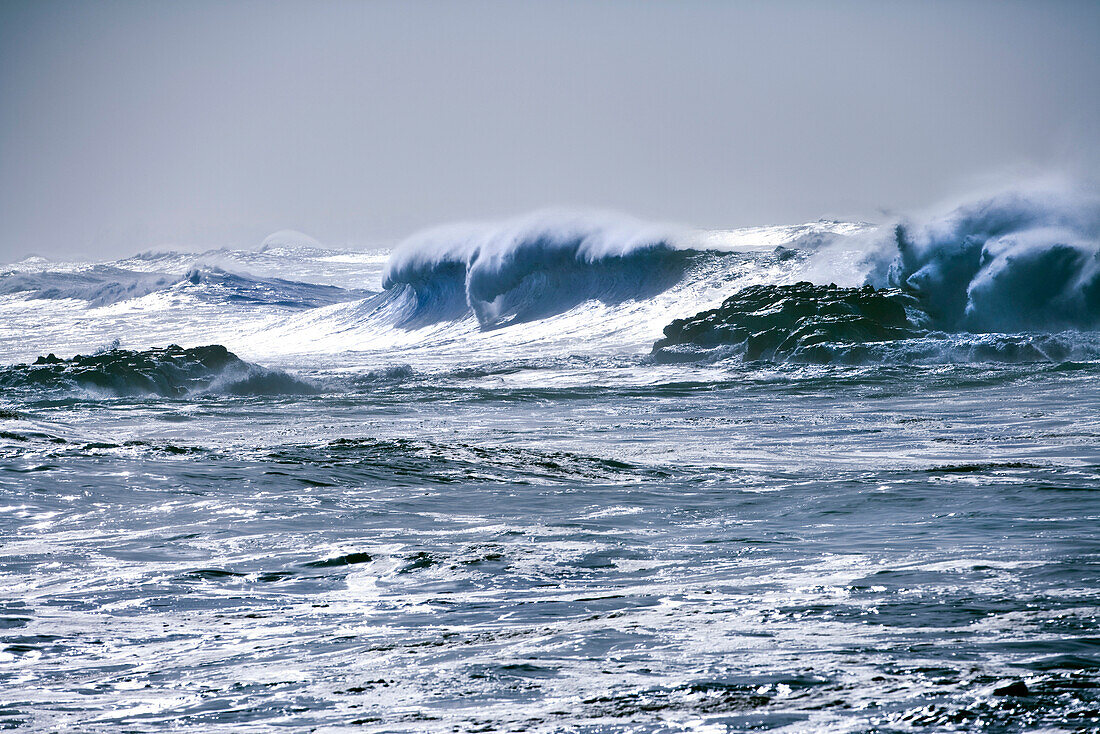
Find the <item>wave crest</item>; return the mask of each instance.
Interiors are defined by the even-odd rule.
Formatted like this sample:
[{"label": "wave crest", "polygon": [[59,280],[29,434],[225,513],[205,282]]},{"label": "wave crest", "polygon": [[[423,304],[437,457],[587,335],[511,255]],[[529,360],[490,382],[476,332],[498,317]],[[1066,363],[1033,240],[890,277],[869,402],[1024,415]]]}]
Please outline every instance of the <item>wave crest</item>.
[{"label": "wave crest", "polygon": [[1012,191],[963,205],[944,216],[921,223],[899,222],[891,234],[897,257],[874,268],[866,281],[874,285],[899,287],[918,296],[938,327],[948,331],[1005,332],[1028,330],[1097,329],[1100,325],[1100,196],[1090,192],[1062,188]]},{"label": "wave crest", "polygon": [[497,225],[461,225],[430,230],[405,241],[392,253],[383,277],[383,288],[407,290],[414,304],[400,324],[410,326],[455,318],[472,311],[483,330],[538,319],[563,312],[589,299],[612,303],[652,297],[679,282],[687,267],[692,253],[674,247],[670,233],[629,219],[595,215],[570,215],[550,212],[537,214]]}]

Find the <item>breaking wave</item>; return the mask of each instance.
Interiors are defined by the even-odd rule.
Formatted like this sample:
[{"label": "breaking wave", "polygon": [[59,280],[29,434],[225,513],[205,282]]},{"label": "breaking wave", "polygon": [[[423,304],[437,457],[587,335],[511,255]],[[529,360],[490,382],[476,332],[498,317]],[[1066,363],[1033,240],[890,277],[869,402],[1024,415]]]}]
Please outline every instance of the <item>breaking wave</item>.
[{"label": "breaking wave", "polygon": [[501,224],[453,226],[431,230],[405,241],[392,253],[384,274],[383,288],[404,294],[410,304],[399,320],[399,325],[414,326],[463,316],[471,311],[484,330],[530,321],[561,313],[590,299],[610,304],[649,298],[668,289],[682,278],[694,253],[676,247],[669,232],[639,222],[606,216],[541,213]]},{"label": "breaking wave", "polygon": [[294,309],[307,309],[360,299],[372,295],[369,291],[348,289],[337,286],[236,274],[215,267],[203,269],[193,269],[187,273],[181,282],[185,288],[189,286],[200,286],[189,290],[202,299],[215,302],[270,305]]},{"label": "breaking wave", "polygon": [[964,204],[947,214],[921,222],[906,221],[886,230],[884,252],[897,254],[891,259],[880,259],[867,276],[868,284],[900,288],[917,296],[938,327],[946,331],[995,332],[1090,330],[1100,327],[1100,197],[1092,192],[1062,188],[1015,190]]},{"label": "breaking wave", "polygon": [[181,277],[158,273],[136,272],[106,265],[95,265],[83,270],[76,271],[12,272],[0,274],[0,295],[22,294],[30,298],[54,300],[71,299],[87,301],[90,307],[98,307],[145,296],[151,293],[169,288],[181,282]]},{"label": "breaking wave", "polygon": [[[144,255],[109,265],[58,265],[28,261],[0,274],[0,293],[38,299],[80,299],[94,308],[163,291],[172,297],[149,299],[151,308],[89,314],[67,338],[11,347],[22,361],[51,349],[74,351],[90,341],[136,330],[150,343],[219,341],[248,354],[311,354],[361,351],[383,355],[363,383],[399,384],[410,379],[403,371],[385,372],[393,363],[421,366],[439,361],[623,354],[641,357],[657,340],[653,356],[661,362],[705,358],[834,363],[1093,360],[1100,355],[1100,285],[1100,197],[1081,189],[1029,188],[973,200],[939,216],[914,218],[876,229],[833,222],[709,232],[680,231],[619,216],[547,211],[499,223],[448,226],[417,234],[397,246],[380,272],[384,253],[357,254],[295,249],[274,237],[271,250],[247,255],[268,274],[326,278],[337,269],[344,287],[235,273],[176,253]],[[187,320],[196,300],[204,304],[200,328]],[[269,378],[261,376],[239,388],[264,392]],[[176,329],[176,320],[192,324],[189,331]],[[20,298],[8,301],[27,311]]]},{"label": "breaking wave", "polygon": [[[870,242],[873,254],[857,267],[857,281],[880,288],[894,288],[915,299],[923,315],[921,329],[952,333],[1052,333],[1100,328],[1100,196],[1081,189],[1031,187],[973,200],[941,216],[907,220],[869,232],[864,228],[824,233],[810,244],[799,240],[774,259],[817,250],[813,263],[792,263],[786,278],[771,283],[778,286],[801,279],[824,285],[835,277],[842,281],[851,263],[821,263],[854,241]],[[392,253],[383,278],[389,312],[399,326],[416,326],[474,315],[483,330],[546,318],[592,300],[610,305],[650,299],[689,279],[701,280],[698,265],[722,255],[709,246],[714,236],[685,240],[678,234],[636,221],[605,216],[545,212],[499,224],[455,226],[432,230],[407,240]],[[728,296],[740,289],[743,276],[730,277]],[[696,303],[696,311],[714,304]]]},{"label": "breaking wave", "polygon": [[863,248],[864,287],[844,288],[832,285],[765,283],[737,291],[719,306],[670,323],[654,346],[653,357],[659,361],[739,358],[745,360],[854,364],[891,364],[965,362],[1091,361],[1100,358],[1100,219],[1100,196],[1084,189],[1030,187],[970,201],[941,216],[906,221],[822,247],[803,272],[818,280],[852,265],[851,250]]}]

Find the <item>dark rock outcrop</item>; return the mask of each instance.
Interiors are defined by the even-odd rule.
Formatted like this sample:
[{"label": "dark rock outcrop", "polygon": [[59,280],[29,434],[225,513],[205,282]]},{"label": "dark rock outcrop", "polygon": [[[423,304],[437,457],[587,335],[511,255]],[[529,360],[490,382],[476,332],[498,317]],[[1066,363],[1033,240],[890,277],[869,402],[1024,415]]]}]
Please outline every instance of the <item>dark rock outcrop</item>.
[{"label": "dark rock outcrop", "polygon": [[312,387],[282,372],[262,368],[244,361],[219,344],[190,348],[171,345],[167,347],[136,351],[115,348],[92,355],[77,355],[68,359],[61,359],[52,354],[39,358],[31,365],[16,365],[0,368],[0,387],[63,391],[82,390],[114,396],[147,395],[174,397],[210,390],[232,394],[300,393],[315,391]]},{"label": "dark rock outcrop", "polygon": [[677,319],[664,328],[664,338],[654,343],[653,354],[660,361],[676,361],[697,359],[715,352],[731,356],[738,353],[746,360],[829,362],[829,351],[819,345],[880,342],[914,337],[923,332],[910,316],[920,312],[917,300],[895,289],[850,288],[801,282],[793,285],[759,285],[745,288],[726,300],[718,307],[685,319]]},{"label": "dark rock outcrop", "polygon": [[993,690],[993,694],[999,696],[1025,697],[1031,695],[1028,687],[1024,681],[1016,680]]}]

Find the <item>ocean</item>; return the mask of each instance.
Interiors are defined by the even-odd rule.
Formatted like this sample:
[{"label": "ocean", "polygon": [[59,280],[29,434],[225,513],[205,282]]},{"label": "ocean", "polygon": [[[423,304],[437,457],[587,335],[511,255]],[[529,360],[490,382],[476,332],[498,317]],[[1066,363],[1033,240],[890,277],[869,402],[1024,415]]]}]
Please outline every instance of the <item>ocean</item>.
[{"label": "ocean", "polygon": [[723,732],[1096,731],[1100,714],[1100,205],[1083,193],[1008,192],[922,219],[886,225],[834,222],[725,231],[675,230],[611,215],[544,212],[503,223],[436,228],[381,251],[326,248],[297,233],[279,232],[259,248],[152,252],[109,262],[20,261],[0,268],[0,727],[38,732],[281,731],[446,732]]}]

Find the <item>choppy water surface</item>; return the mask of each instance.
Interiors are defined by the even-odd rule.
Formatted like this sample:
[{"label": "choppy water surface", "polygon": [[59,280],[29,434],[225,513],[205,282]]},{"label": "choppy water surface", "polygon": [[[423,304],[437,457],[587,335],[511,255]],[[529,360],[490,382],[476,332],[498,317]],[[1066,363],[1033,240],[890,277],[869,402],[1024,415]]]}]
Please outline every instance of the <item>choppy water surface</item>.
[{"label": "choppy water surface", "polygon": [[[143,256],[138,294],[97,305],[81,294],[42,293],[43,263],[24,264],[2,300],[0,454],[0,725],[37,731],[410,731],[654,732],[825,731],[1090,731],[1100,724],[1100,388],[1096,332],[1051,330],[1002,335],[933,332],[832,364],[749,363],[734,357],[663,365],[648,356],[665,323],[711,307],[742,285],[801,279],[814,260],[784,253],[660,255],[669,279],[629,299],[626,276],[603,263],[599,278],[554,276],[503,288],[482,280],[479,305],[462,314],[450,271],[436,281],[412,272],[427,261],[404,258],[404,280],[381,293],[383,255],[290,250],[219,255],[217,278],[179,255]],[[28,379],[35,356],[87,354],[117,338],[130,350],[218,343],[265,368],[218,379],[192,371],[181,393],[139,391],[122,371],[93,384],[76,377]],[[544,300],[560,278],[586,291],[555,311]],[[1053,340],[1071,352],[1036,360]],[[247,282],[223,275],[250,269],[260,274]],[[139,272],[132,259],[111,267]]]}]

